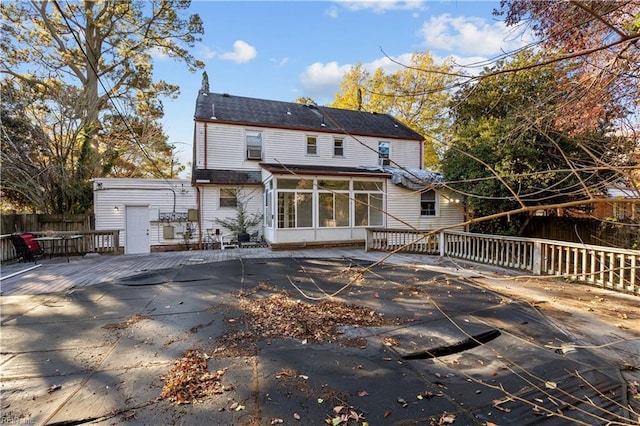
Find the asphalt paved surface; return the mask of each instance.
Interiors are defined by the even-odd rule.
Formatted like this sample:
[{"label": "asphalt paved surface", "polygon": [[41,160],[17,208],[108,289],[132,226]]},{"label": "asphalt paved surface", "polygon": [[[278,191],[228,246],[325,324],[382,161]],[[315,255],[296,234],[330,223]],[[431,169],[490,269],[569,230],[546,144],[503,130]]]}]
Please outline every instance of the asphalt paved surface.
[{"label": "asphalt paved surface", "polygon": [[[612,421],[634,424],[627,409],[629,391],[618,367],[591,350],[578,347],[575,340],[529,304],[479,286],[469,279],[409,265],[388,264],[364,270],[371,262],[356,258],[266,257],[186,265],[140,273],[64,292],[37,295],[2,297],[1,362],[2,419],[4,424],[199,424],[234,425],[305,424],[452,424],[602,424]],[[366,307],[375,315],[403,319],[402,324],[379,326],[342,326],[334,342],[261,336],[246,319],[245,302],[257,301],[284,290],[292,300],[311,305],[327,300]],[[208,371],[220,373],[221,391],[186,405],[159,398],[165,384],[163,378],[188,350],[206,354]],[[223,351],[222,337],[240,329],[251,335],[235,353]]]}]

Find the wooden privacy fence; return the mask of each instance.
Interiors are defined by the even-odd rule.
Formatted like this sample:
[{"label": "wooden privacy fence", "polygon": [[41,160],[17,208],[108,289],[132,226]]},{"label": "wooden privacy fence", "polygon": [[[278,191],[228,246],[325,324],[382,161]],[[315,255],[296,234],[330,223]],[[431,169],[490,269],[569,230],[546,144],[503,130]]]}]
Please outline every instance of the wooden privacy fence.
[{"label": "wooden privacy fence", "polygon": [[93,214],[14,214],[3,214],[1,217],[1,234],[8,234],[16,232],[36,232],[41,231],[72,232],[88,231],[95,228],[95,219]]},{"label": "wooden privacy fence", "polygon": [[[75,248],[80,253],[120,254],[119,230],[102,230],[100,231],[81,231],[77,232],[73,231],[59,232],[30,232],[36,237],[53,235],[58,236],[62,236],[81,235],[82,237],[73,242]],[[0,251],[1,261],[11,260],[17,258],[13,245],[10,238],[10,234],[0,235]],[[52,254],[59,254],[55,252]]]},{"label": "wooden privacy fence", "polygon": [[374,228],[367,230],[366,250],[396,251],[430,254],[437,254],[484,264],[492,265],[529,272],[533,275],[549,275],[561,277],[631,294],[640,295],[640,251],[614,248],[559,241],[489,235],[454,231],[444,231],[434,235],[426,232]]}]

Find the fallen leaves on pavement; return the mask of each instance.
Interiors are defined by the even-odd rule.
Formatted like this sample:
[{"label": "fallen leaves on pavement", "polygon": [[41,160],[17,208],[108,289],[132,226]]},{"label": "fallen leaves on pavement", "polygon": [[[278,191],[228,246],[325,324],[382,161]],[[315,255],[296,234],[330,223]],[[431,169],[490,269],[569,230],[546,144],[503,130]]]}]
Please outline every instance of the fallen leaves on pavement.
[{"label": "fallen leaves on pavement", "polygon": [[264,338],[293,338],[315,342],[336,342],[339,338],[339,326],[377,326],[402,324],[404,320],[397,318],[388,318],[370,308],[328,300],[313,304],[291,299],[286,294],[278,293],[265,298],[255,300],[245,298],[241,300],[240,306],[248,315],[247,321],[257,336]]},{"label": "fallen leaves on pavement", "polygon": [[339,329],[342,326],[372,326],[399,325],[407,322],[407,319],[386,317],[382,314],[368,307],[328,300],[313,304],[290,298],[286,292],[280,292],[264,297],[250,298],[260,290],[274,290],[262,284],[252,290],[245,290],[238,294],[240,308],[247,314],[243,317],[226,319],[231,330],[216,340],[217,347],[209,354],[215,358],[247,356],[255,354],[256,339],[287,338],[300,339],[303,343],[322,342],[339,343],[345,346],[362,347],[366,346],[366,340],[359,338],[343,338]]},{"label": "fallen leaves on pavement", "polygon": [[167,399],[177,404],[187,404],[197,402],[205,397],[223,393],[232,389],[231,387],[222,385],[221,378],[225,371],[220,369],[215,372],[209,372],[207,362],[209,356],[197,350],[189,350],[179,359],[178,359],[170,371],[161,378],[165,383],[160,398]]}]

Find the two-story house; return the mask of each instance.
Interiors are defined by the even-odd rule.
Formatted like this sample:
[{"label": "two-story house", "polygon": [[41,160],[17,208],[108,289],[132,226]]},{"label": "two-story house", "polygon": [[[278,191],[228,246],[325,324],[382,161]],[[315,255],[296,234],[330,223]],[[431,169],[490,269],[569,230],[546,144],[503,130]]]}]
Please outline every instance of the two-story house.
[{"label": "two-story house", "polygon": [[236,217],[239,205],[246,207],[247,213],[260,215],[263,220],[248,232],[258,233],[274,248],[364,243],[367,227],[431,230],[461,223],[464,219],[461,207],[444,188],[439,174],[422,170],[423,137],[388,115],[212,93],[204,88],[198,93],[194,121],[193,169],[191,181],[171,179],[95,179],[94,186],[96,230],[120,230],[120,244],[126,254],[197,246],[210,233],[222,235],[230,233],[215,220]]},{"label": "two-story house", "polygon": [[434,229],[463,222],[463,215],[459,205],[440,186],[440,175],[421,170],[423,155],[423,137],[389,115],[212,93],[205,88],[198,93],[194,122],[194,152],[192,182],[196,190],[200,229],[224,231],[215,219],[235,217],[237,204],[242,202],[247,211],[262,214],[263,222],[250,231],[257,232],[273,247],[327,245],[360,243],[365,240],[367,227]]}]

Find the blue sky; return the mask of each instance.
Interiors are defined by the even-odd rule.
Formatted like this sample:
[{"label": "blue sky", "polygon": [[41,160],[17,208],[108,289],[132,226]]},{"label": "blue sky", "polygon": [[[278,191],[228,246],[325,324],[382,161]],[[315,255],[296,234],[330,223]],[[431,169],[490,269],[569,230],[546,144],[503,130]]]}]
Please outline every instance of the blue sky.
[{"label": "blue sky", "polygon": [[[372,71],[380,66],[390,73],[398,68],[384,54],[404,64],[411,53],[428,50],[437,61],[452,56],[458,63],[467,64],[485,61],[521,46],[527,42],[518,31],[506,28],[491,12],[499,6],[499,1],[419,1],[413,2],[369,1],[208,1],[192,1],[190,13],[198,13],[204,22],[205,33],[202,41],[190,50],[195,57],[205,62],[212,92],[292,102],[300,96],[310,97],[323,106],[332,101],[345,72],[359,62]],[[164,99],[165,115],[163,124],[170,143],[175,144],[177,156],[184,165],[190,160],[195,102],[201,83],[201,72],[191,74],[182,63],[154,54],[154,76],[180,86],[181,93],[178,99]]]}]

